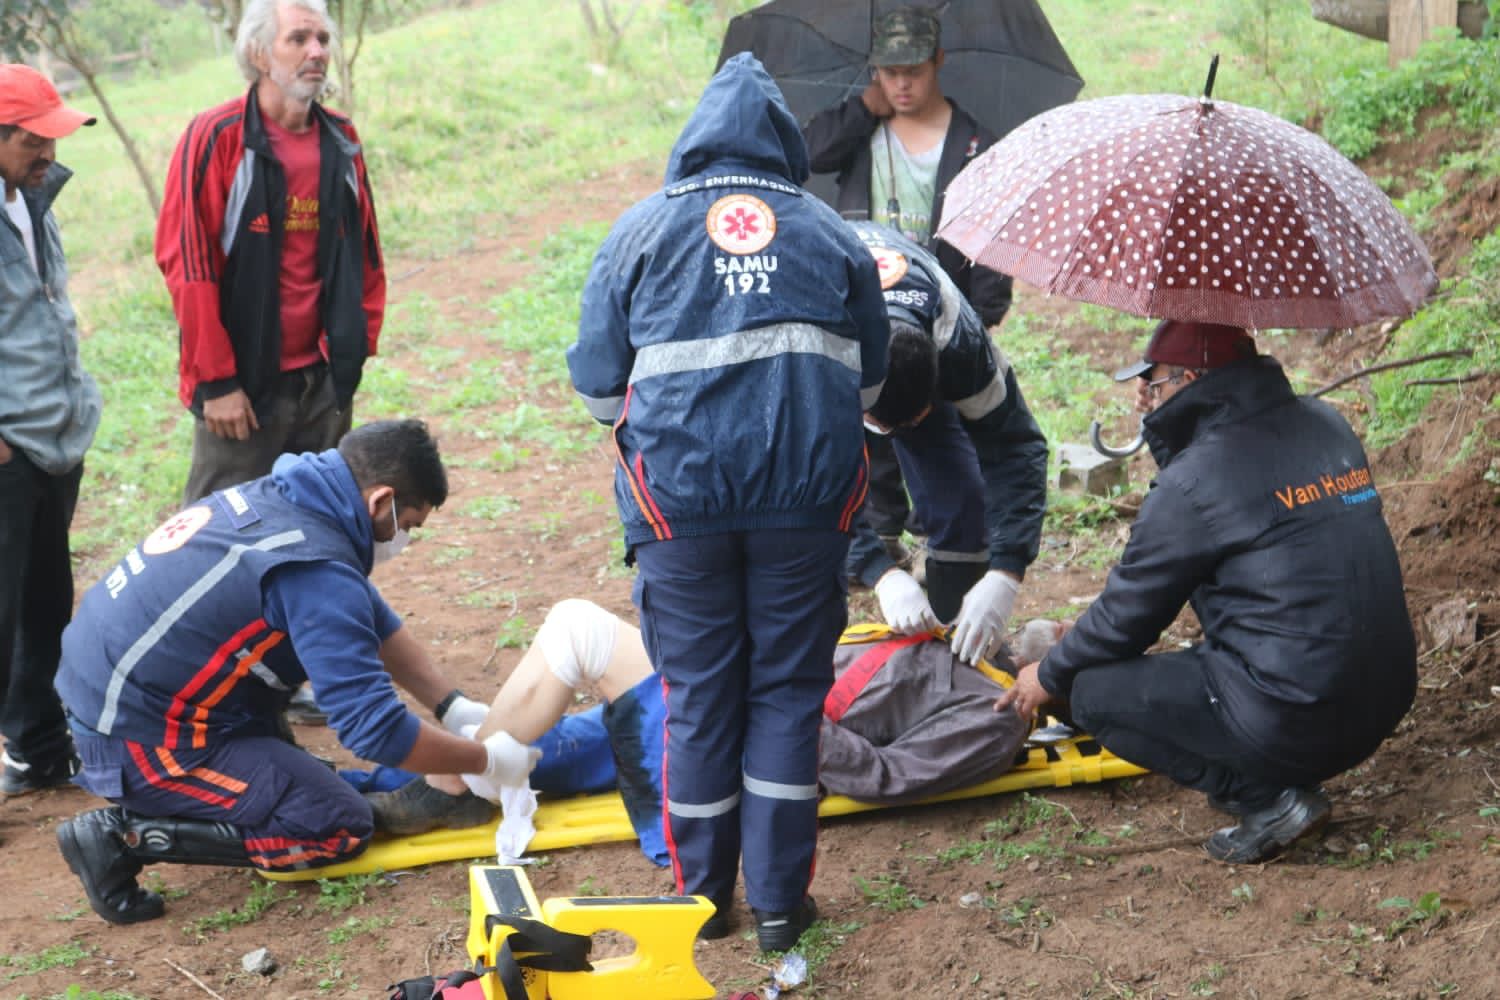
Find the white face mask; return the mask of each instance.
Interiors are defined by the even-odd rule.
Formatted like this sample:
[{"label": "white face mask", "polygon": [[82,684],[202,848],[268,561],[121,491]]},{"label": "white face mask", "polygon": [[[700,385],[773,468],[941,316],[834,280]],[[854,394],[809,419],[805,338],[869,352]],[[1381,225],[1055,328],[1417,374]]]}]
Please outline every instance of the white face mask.
[{"label": "white face mask", "polygon": [[373,541],[372,559],[373,565],[377,566],[399,555],[409,544],[411,540],[409,532],[399,526],[396,513],[396,506],[393,500],[392,509],[393,535],[391,539],[386,541]]}]

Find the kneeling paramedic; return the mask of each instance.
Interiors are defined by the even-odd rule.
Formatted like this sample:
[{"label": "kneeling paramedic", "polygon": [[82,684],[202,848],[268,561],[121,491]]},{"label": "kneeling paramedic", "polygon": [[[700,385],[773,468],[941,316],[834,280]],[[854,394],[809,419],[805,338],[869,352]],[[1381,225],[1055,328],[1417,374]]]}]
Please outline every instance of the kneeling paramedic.
[{"label": "kneeling paramedic", "polygon": [[992,655],[1002,638],[1026,569],[1038,553],[1046,496],[1047,443],[1021,395],[1015,373],[963,296],[931,253],[889,228],[865,221],[851,223],[878,263],[891,330],[887,377],[878,400],[864,414],[867,429],[890,437],[917,516],[929,532],[925,591],[910,574],[897,567],[861,513],[848,561],[850,577],[874,587],[887,623],[901,632],[921,632],[951,622],[953,651],[968,664]]},{"label": "kneeling paramedic", "polygon": [[[525,780],[537,753],[501,733],[481,743],[454,734],[478,721],[415,639],[367,578],[374,565],[397,552],[447,495],[447,476],[436,445],[420,420],[370,423],[347,434],[336,450],[279,458],[270,475],[214,493],[167,520],[88,592],[66,633],[57,683],[83,764],[75,782],[115,805],[81,814],[58,826],[58,845],[97,913],[111,923],[131,923],[161,916],[164,900],[135,882],[143,864],[163,861],[280,870],[328,865],[360,854],[374,830],[370,808],[337,774],[281,734],[280,713],[291,694],[307,679],[341,743],[360,758],[426,771],[461,775],[477,793],[496,798],[496,786]],[[416,717],[395,693],[398,683],[449,729]]]}]

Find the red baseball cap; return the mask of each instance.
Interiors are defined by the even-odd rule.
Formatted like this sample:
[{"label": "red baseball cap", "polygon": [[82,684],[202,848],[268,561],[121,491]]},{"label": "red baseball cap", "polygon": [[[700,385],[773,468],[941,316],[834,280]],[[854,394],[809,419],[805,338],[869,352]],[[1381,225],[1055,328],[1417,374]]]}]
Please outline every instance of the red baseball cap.
[{"label": "red baseball cap", "polygon": [[1144,375],[1156,365],[1161,364],[1201,370],[1216,368],[1256,354],[1254,340],[1246,330],[1240,327],[1167,319],[1158,324],[1147,346],[1143,360],[1116,372],[1114,380],[1123,381]]},{"label": "red baseball cap", "polygon": [[43,138],[58,139],[71,135],[80,125],[94,125],[96,118],[65,106],[55,87],[42,73],[25,64],[7,63],[0,65],[0,125],[17,125]]}]

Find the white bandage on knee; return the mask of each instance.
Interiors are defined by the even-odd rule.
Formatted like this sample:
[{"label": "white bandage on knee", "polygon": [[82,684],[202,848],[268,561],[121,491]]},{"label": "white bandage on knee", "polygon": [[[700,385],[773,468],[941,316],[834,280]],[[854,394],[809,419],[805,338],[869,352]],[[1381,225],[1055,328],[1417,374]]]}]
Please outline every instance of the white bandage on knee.
[{"label": "white bandage on knee", "polygon": [[536,636],[536,642],[550,670],[560,681],[575,689],[598,682],[604,674],[612,656],[619,618],[594,603],[583,599],[567,599],[553,606]]}]

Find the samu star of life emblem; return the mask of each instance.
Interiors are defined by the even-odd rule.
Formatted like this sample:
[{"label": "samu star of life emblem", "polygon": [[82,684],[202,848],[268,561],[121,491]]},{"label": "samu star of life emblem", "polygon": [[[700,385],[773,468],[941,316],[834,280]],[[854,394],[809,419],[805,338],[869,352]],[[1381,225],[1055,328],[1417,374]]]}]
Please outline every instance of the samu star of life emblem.
[{"label": "samu star of life emblem", "polygon": [[882,290],[889,290],[908,273],[909,265],[906,256],[898,251],[879,246],[869,246],[870,251],[876,263],[880,278]]},{"label": "samu star of life emblem", "polygon": [[161,555],[179,549],[211,519],[212,512],[207,505],[196,505],[178,513],[159,526],[142,544],[142,549],[146,555]]},{"label": "samu star of life emblem", "polygon": [[758,253],[770,244],[776,233],[776,218],[772,209],[761,199],[745,194],[732,194],[719,199],[709,209],[706,218],[706,227],[711,240],[721,249],[732,254],[743,255]]}]

